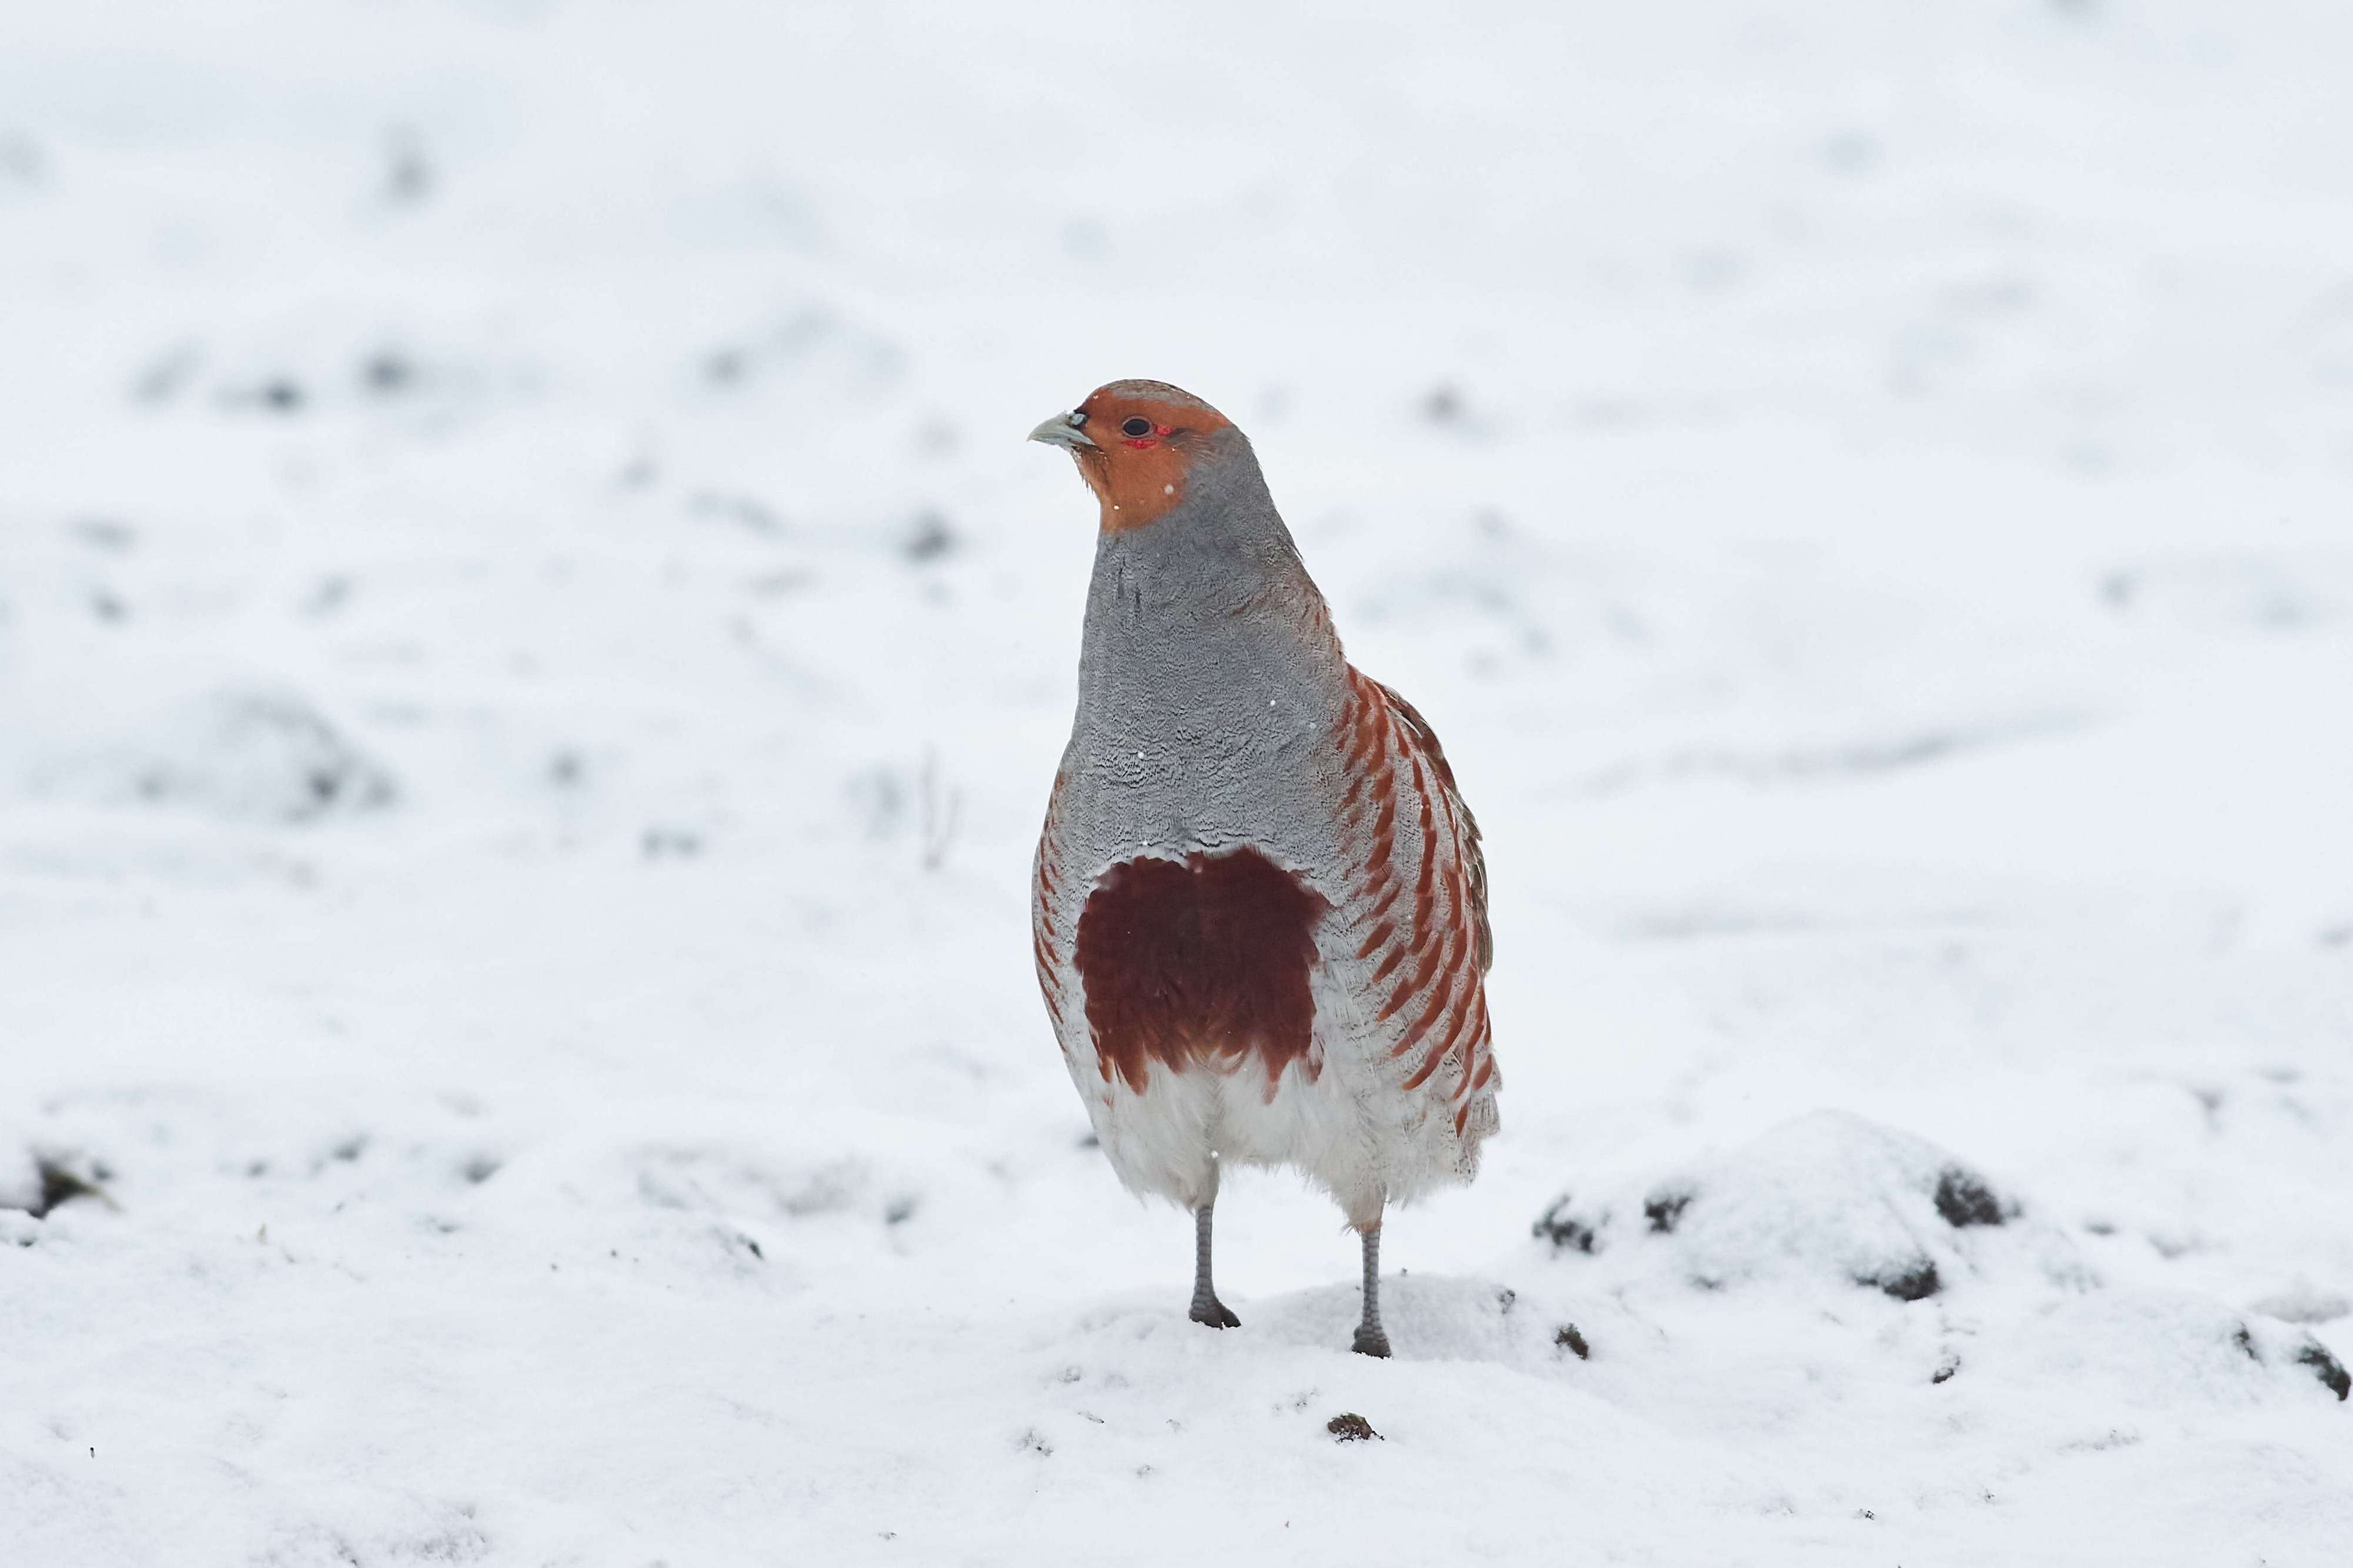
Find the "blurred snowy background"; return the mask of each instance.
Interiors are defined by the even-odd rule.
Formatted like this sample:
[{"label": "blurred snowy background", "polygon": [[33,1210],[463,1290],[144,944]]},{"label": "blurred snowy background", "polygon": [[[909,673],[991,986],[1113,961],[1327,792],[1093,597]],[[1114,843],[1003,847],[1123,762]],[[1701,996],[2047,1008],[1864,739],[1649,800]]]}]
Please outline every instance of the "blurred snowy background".
[{"label": "blurred snowy background", "polygon": [[[1338,6],[645,5],[557,0],[263,5],[10,6],[0,24],[0,1552],[11,1564],[1402,1562],[2322,1563],[2353,1535],[2353,18],[2319,2]],[[1285,1176],[1235,1180],[1219,1218],[1229,1335],[1185,1323],[1187,1222],[1128,1200],[1092,1149],[1029,977],[1026,871],[1070,710],[1093,505],[1031,424],[1120,375],[1176,381],[1244,425],[1360,666],[1408,689],[1443,735],[1491,843],[1504,1127],[1478,1186],[1391,1217],[1393,1363],[1345,1354],[1355,1255],[1329,1205]]]}]

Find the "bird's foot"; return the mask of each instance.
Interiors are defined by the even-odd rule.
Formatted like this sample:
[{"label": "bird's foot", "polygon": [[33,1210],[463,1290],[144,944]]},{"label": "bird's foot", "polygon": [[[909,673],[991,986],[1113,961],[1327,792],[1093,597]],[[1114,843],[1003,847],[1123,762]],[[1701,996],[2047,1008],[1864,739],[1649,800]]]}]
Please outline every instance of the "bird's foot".
[{"label": "bird's foot", "polygon": [[1385,1359],[1390,1356],[1391,1349],[1385,1332],[1379,1326],[1373,1324],[1360,1324],[1356,1331],[1352,1346],[1355,1352]]},{"label": "bird's foot", "polygon": [[1219,1329],[1232,1328],[1241,1326],[1239,1318],[1211,1293],[1195,1298],[1188,1315],[1191,1321]]}]

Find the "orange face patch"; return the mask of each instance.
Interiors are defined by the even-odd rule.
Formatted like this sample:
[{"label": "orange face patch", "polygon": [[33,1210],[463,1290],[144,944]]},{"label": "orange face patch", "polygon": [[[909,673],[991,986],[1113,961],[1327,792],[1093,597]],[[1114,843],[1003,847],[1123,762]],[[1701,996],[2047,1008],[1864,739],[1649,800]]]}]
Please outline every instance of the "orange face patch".
[{"label": "orange face patch", "polygon": [[1076,450],[1080,469],[1101,502],[1103,529],[1120,532],[1156,521],[1182,501],[1188,463],[1218,431],[1231,423],[1213,409],[1176,389],[1148,383],[1114,383],[1096,391],[1078,408],[1085,416],[1083,429],[1097,446]]}]

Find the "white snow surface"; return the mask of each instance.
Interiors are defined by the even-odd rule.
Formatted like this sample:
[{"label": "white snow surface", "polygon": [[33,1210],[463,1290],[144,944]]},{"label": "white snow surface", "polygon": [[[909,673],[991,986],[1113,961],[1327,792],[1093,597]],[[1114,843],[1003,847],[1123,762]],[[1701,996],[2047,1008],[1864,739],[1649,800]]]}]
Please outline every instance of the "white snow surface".
[{"label": "white snow surface", "polygon": [[[2353,1547],[2353,1415],[2326,1377],[2353,1356],[2353,16],[2317,3],[1005,6],[215,2],[11,6],[0,31],[0,1561],[9,1564],[1390,1563],[2337,1564]],[[1227,1333],[1188,1323],[1189,1222],[1122,1193],[1086,1133],[1029,973],[1029,858],[1070,713],[1093,507],[1030,425],[1120,376],[1174,380],[1244,425],[1358,664],[1406,691],[1441,733],[1491,849],[1503,1124],[1477,1184],[1390,1215],[1388,1363],[1348,1354],[1356,1255],[1329,1204],[1283,1175],[1229,1178],[1217,1215]]]}]

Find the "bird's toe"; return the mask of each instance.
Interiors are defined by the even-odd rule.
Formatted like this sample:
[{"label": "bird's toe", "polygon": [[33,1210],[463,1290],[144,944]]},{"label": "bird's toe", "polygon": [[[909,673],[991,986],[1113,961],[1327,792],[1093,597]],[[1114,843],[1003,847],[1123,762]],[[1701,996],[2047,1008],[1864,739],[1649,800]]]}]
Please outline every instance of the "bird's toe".
[{"label": "bird's toe", "polygon": [[1219,1329],[1240,1327],[1240,1319],[1218,1299],[1212,1297],[1203,1300],[1195,1300],[1189,1313],[1191,1321]]}]

